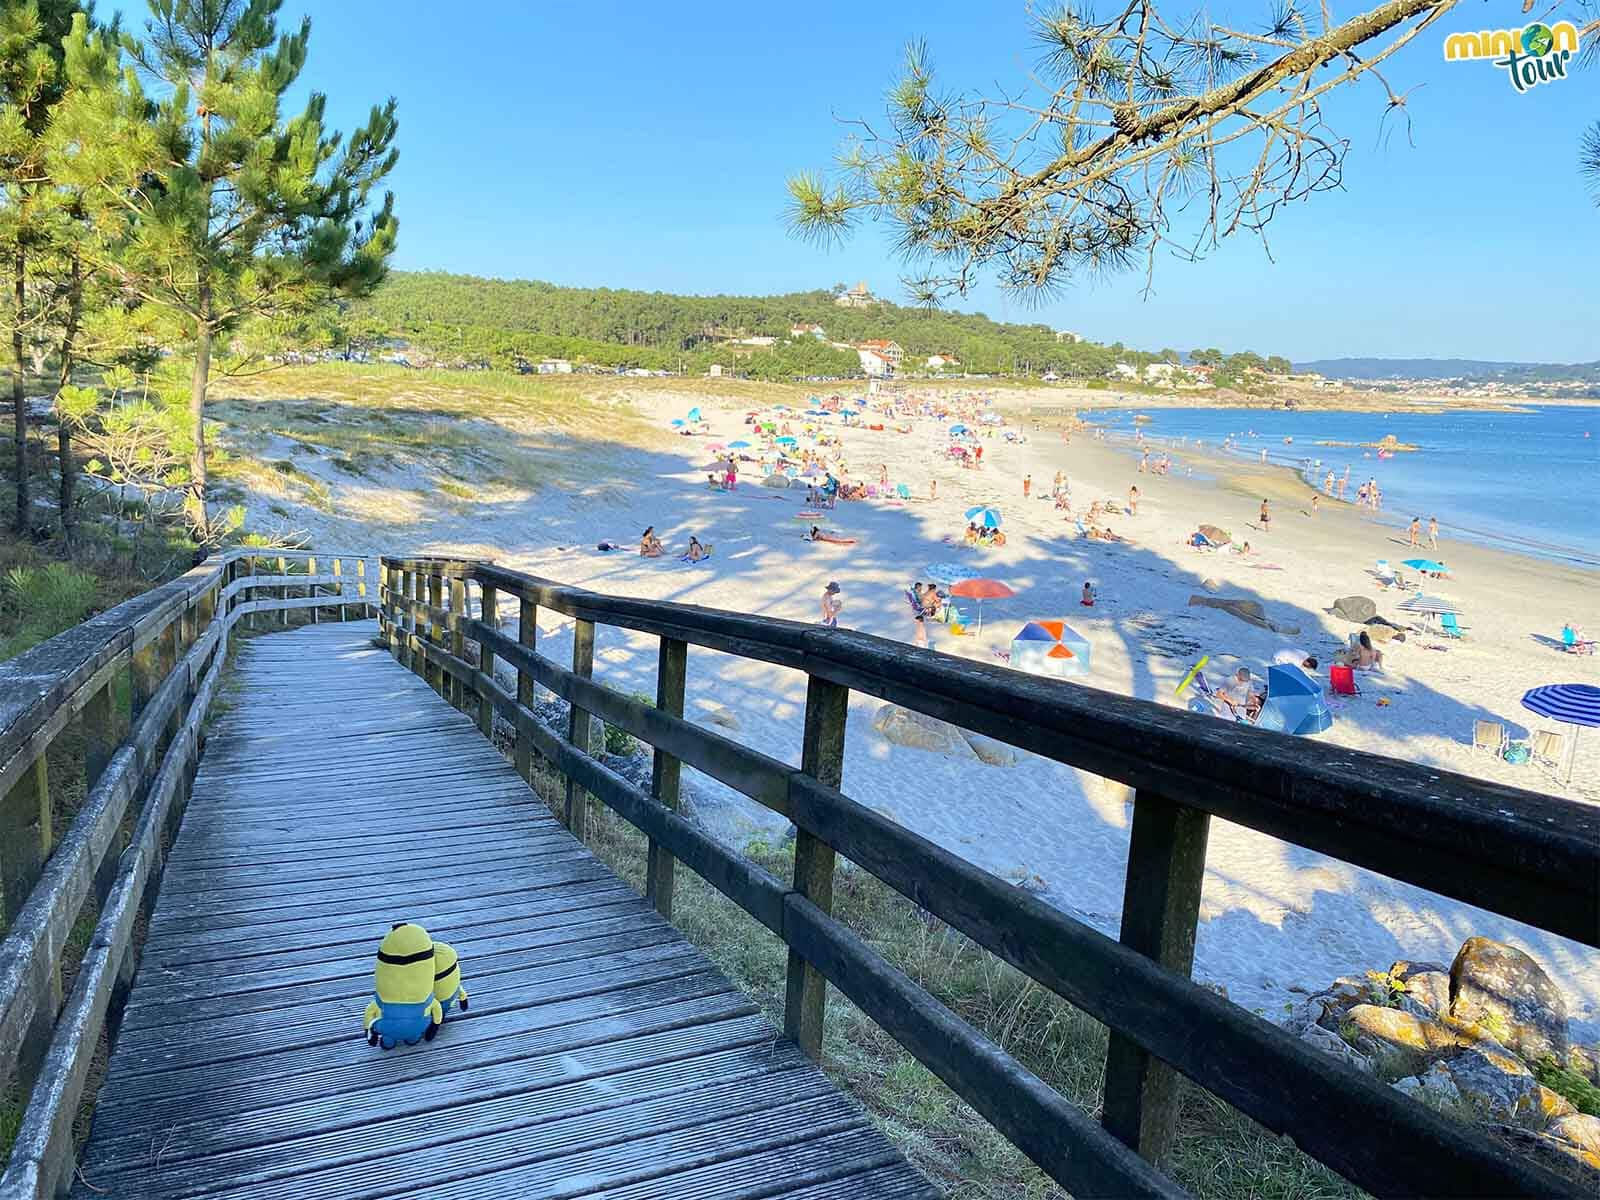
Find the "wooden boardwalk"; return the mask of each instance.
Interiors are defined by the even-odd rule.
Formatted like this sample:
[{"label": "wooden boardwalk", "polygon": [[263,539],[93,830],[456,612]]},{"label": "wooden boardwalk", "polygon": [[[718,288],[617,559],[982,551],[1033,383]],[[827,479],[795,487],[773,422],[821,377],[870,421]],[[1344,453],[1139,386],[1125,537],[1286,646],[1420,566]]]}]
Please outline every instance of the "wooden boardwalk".
[{"label": "wooden boardwalk", "polygon": [[[351,1200],[362,1197],[788,1198],[797,1199],[933,1197],[938,1194],[709,961],[565,830],[474,726],[372,642],[373,622],[310,626],[245,642],[164,875],[138,972],[97,1104],[74,1197],[231,1197]],[[435,1042],[384,1052],[367,1046],[360,1030],[377,942],[394,920],[414,919],[460,951],[471,1010],[451,1015]]]}]

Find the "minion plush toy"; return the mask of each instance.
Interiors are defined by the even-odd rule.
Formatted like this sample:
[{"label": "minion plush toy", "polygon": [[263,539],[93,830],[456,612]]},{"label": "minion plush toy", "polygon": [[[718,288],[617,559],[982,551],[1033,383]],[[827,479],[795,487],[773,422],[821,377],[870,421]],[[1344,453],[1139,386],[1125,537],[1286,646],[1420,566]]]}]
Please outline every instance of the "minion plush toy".
[{"label": "minion plush toy", "polygon": [[365,1009],[364,1026],[369,1045],[390,1049],[399,1043],[414,1044],[420,1040],[432,1041],[443,1019],[443,1012],[435,993],[435,945],[426,930],[416,924],[396,923],[380,944],[375,971],[373,999]]},{"label": "minion plush toy", "polygon": [[458,1000],[461,1011],[466,1011],[468,1007],[468,994],[461,982],[461,971],[457,953],[446,943],[434,941],[434,995],[441,1007],[442,1012],[447,1015]]}]

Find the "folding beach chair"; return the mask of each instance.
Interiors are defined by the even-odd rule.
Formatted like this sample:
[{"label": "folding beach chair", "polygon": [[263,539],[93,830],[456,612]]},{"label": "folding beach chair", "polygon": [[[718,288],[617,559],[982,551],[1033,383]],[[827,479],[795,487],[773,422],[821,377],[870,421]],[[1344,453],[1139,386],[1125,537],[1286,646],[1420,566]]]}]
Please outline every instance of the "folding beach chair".
[{"label": "folding beach chair", "polygon": [[1353,696],[1362,694],[1355,681],[1353,668],[1348,665],[1334,663],[1329,667],[1330,690],[1337,695]]},{"label": "folding beach chair", "polygon": [[1475,750],[1483,750],[1498,758],[1503,756],[1507,743],[1507,735],[1502,723],[1477,719],[1474,724],[1474,732],[1473,745]]},{"label": "folding beach chair", "polygon": [[910,488],[906,483],[901,483],[896,486],[896,495],[901,500],[909,500],[912,498]]},{"label": "folding beach chair", "polygon": [[1454,613],[1441,613],[1440,617],[1441,631],[1446,637],[1461,640],[1467,627],[1459,625]]},{"label": "folding beach chair", "polygon": [[1568,653],[1593,655],[1596,651],[1596,643],[1592,640],[1579,638],[1575,630],[1569,625],[1563,627],[1562,636],[1563,647]]},{"label": "folding beach chair", "polygon": [[1532,734],[1530,745],[1533,760],[1552,769],[1558,768],[1563,755],[1564,739],[1561,733],[1549,730],[1538,730]]}]

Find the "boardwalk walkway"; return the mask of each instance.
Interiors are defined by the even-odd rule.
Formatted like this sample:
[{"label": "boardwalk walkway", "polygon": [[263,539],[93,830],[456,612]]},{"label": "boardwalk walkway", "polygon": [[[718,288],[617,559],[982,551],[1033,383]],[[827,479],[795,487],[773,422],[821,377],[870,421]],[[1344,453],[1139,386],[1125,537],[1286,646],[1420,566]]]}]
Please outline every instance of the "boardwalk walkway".
[{"label": "boardwalk walkway", "polygon": [[[755,1198],[931,1197],[937,1194],[709,961],[566,832],[473,725],[372,643],[374,623],[324,624],[245,642],[161,885],[143,956],[99,1098],[74,1197],[454,1197]],[[472,1008],[451,1016],[435,1042],[386,1052],[367,1047],[360,1029],[377,942],[393,920],[414,919],[460,951]]]}]

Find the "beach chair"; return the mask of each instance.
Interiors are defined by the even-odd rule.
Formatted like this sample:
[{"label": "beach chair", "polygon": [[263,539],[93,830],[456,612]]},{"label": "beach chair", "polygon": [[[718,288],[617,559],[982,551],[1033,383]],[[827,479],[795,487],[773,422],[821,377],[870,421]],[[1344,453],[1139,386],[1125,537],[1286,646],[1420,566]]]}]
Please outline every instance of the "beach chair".
[{"label": "beach chair", "polygon": [[1475,750],[1485,751],[1498,758],[1503,756],[1507,743],[1507,736],[1503,723],[1483,720],[1477,720],[1474,724],[1473,746]]},{"label": "beach chair", "polygon": [[1561,733],[1549,730],[1540,730],[1533,733],[1530,745],[1533,760],[1552,769],[1558,768],[1564,746],[1564,739]]},{"label": "beach chair", "polygon": [[901,500],[908,501],[912,498],[910,488],[906,483],[901,483],[896,486],[896,496]]},{"label": "beach chair", "polygon": [[1594,654],[1596,650],[1596,644],[1594,640],[1579,638],[1575,630],[1570,626],[1563,626],[1561,638],[1565,652],[1577,654]]},{"label": "beach chair", "polygon": [[1452,613],[1441,613],[1440,618],[1441,630],[1445,637],[1461,640],[1467,627],[1459,625],[1456,616]]},{"label": "beach chair", "polygon": [[1354,696],[1361,695],[1360,690],[1355,681],[1354,670],[1350,665],[1334,663],[1329,668],[1330,689],[1335,695]]}]

